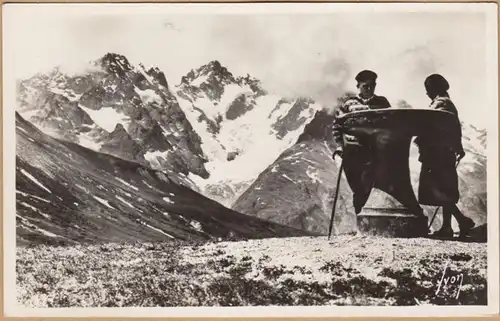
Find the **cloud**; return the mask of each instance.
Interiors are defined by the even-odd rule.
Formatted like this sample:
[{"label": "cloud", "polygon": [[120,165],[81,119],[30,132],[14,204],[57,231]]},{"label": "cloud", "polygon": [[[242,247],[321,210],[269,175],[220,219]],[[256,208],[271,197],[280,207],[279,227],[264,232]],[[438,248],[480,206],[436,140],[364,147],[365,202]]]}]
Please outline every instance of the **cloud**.
[{"label": "cloud", "polygon": [[463,116],[475,118],[487,108],[485,81],[487,70],[485,24],[484,15],[477,13],[374,13],[258,14],[219,15],[187,14],[113,14],[93,13],[67,16],[51,14],[45,6],[34,15],[31,10],[5,19],[11,22],[5,26],[17,31],[8,43],[10,58],[24,62],[16,65],[15,72],[24,77],[59,64],[76,64],[100,57],[107,52],[113,51],[126,55],[133,64],[141,62],[148,66],[156,65],[165,72],[170,84],[179,83],[181,77],[191,69],[216,59],[237,75],[250,74],[262,80],[267,90],[285,96],[309,96],[327,106],[335,104],[336,98],[347,90],[355,90],[354,74],[363,69],[372,69],[380,75],[376,92],[387,97],[392,104],[403,99],[416,108],[424,108],[430,104],[423,88],[424,78],[434,72],[442,73],[451,83],[451,94]]},{"label": "cloud", "polygon": [[181,29],[177,28],[175,24],[171,22],[167,21],[166,20],[163,24],[163,27],[167,29],[180,32],[181,31],[182,31]]}]

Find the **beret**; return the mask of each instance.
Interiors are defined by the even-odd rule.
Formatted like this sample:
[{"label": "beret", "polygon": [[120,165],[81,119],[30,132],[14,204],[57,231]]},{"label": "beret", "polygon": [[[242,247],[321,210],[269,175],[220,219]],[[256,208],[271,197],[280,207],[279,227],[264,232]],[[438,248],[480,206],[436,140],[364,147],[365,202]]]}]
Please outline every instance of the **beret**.
[{"label": "beret", "polygon": [[426,88],[432,89],[439,92],[445,91],[449,90],[450,87],[448,82],[442,75],[438,74],[432,74],[426,78],[424,83]]},{"label": "beret", "polygon": [[355,78],[355,80],[359,82],[363,82],[372,80],[372,81],[376,80],[378,76],[377,75],[376,73],[370,70],[364,70],[360,72],[359,72]]}]

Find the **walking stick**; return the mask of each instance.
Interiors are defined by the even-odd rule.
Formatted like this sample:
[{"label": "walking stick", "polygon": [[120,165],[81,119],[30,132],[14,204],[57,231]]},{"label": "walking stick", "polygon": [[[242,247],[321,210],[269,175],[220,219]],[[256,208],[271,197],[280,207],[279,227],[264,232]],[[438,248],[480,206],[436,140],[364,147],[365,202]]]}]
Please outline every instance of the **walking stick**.
[{"label": "walking stick", "polygon": [[435,218],[437,214],[437,213],[441,207],[440,205],[439,208],[438,206],[433,216],[429,225],[428,226],[428,230],[430,233],[430,229]]},{"label": "walking stick", "polygon": [[[435,218],[439,210],[442,206],[439,206],[436,210],[433,216],[429,225],[428,226],[428,231],[430,231],[430,229]],[[455,169],[457,168],[460,161],[459,159],[456,164]]]},{"label": "walking stick", "polygon": [[343,164],[344,160],[342,157],[342,160],[338,175],[334,201],[332,211],[331,219],[329,227],[329,231],[328,240],[330,239],[332,231],[334,218],[339,191],[340,182],[342,174],[343,168]]}]

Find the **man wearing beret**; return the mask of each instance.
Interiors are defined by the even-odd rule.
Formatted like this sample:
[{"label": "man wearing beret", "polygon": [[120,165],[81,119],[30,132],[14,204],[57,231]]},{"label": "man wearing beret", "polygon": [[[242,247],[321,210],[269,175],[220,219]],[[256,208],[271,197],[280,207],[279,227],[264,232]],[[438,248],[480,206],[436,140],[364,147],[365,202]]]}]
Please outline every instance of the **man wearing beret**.
[{"label": "man wearing beret", "polygon": [[353,201],[356,214],[359,214],[372,188],[374,180],[372,171],[370,167],[372,160],[370,153],[363,145],[358,138],[347,134],[343,136],[341,130],[340,116],[356,111],[390,108],[390,104],[384,96],[375,95],[375,91],[377,74],[370,70],[363,70],[357,74],[356,78],[359,94],[350,96],[343,100],[335,110],[332,130],[333,138],[337,146],[332,158],[338,155],[343,158],[344,150],[344,142],[350,145],[349,150],[349,162],[344,165],[344,169],[349,176],[353,178],[350,183],[352,190],[355,191]]},{"label": "man wearing beret", "polygon": [[[357,95],[348,97],[342,102],[335,111],[335,117],[333,127],[333,136],[337,146],[334,155],[342,156],[343,152],[343,142],[342,135],[340,131],[340,126],[337,122],[338,117],[347,113],[371,109],[377,109],[390,108],[391,106],[388,100],[383,96],[375,95],[376,80],[378,76],[376,73],[370,70],[364,70],[359,72],[355,78],[359,92]],[[346,139],[355,139],[352,137],[346,137]]]}]

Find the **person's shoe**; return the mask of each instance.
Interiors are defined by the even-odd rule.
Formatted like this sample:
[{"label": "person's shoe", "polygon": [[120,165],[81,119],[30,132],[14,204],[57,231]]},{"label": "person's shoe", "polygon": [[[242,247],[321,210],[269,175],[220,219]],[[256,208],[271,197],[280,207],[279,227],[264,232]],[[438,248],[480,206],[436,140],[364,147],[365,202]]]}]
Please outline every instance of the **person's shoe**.
[{"label": "person's shoe", "polygon": [[442,227],[441,229],[431,235],[431,236],[436,237],[448,238],[452,238],[454,236],[454,232],[452,228],[450,227]]},{"label": "person's shoe", "polygon": [[465,217],[459,224],[460,233],[459,236],[460,238],[465,237],[467,236],[471,229],[475,227],[475,222],[471,219],[467,217]]}]

